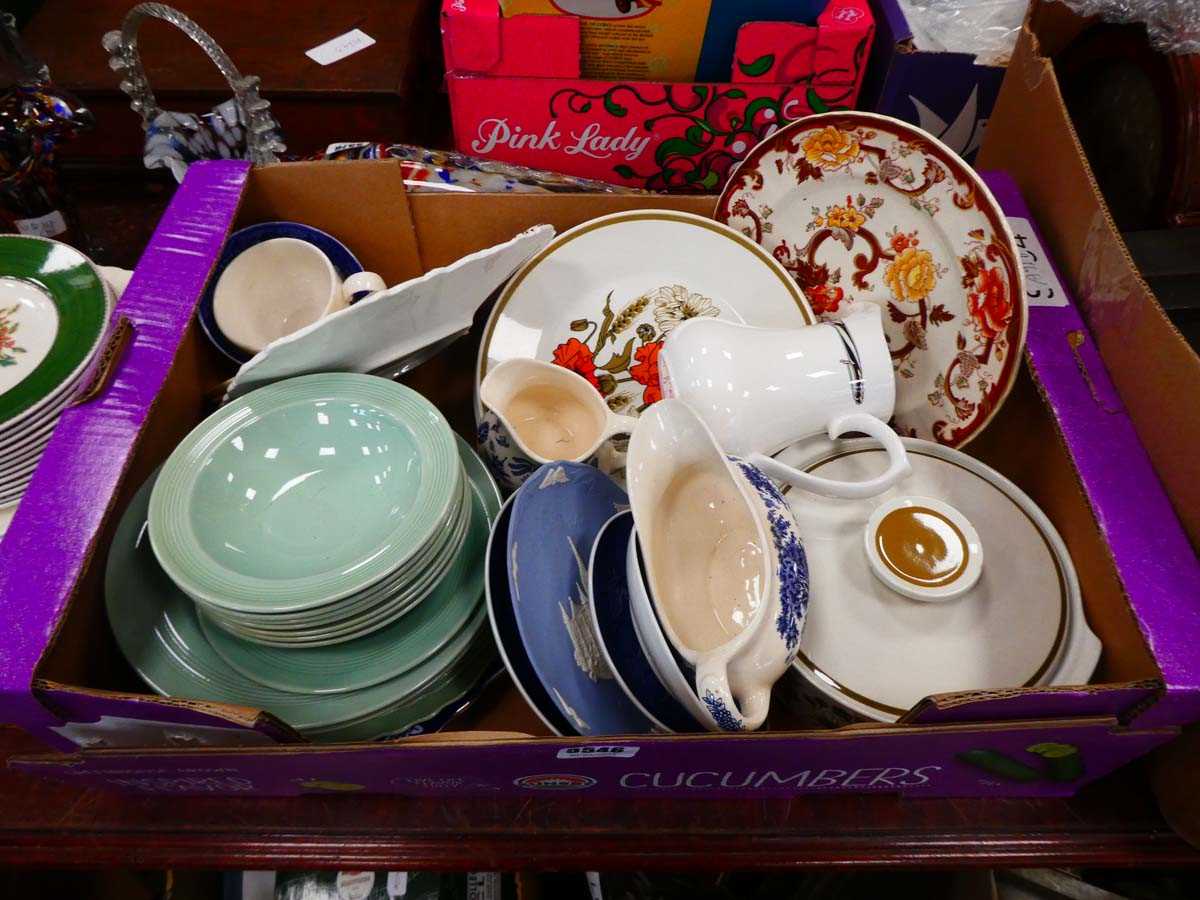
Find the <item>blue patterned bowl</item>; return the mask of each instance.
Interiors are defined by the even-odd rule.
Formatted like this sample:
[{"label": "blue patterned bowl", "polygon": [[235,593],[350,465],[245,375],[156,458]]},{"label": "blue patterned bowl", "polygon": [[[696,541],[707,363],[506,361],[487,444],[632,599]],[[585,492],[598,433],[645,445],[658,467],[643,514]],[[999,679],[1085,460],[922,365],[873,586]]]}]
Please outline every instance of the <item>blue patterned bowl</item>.
[{"label": "blue patterned bowl", "polygon": [[656,728],[619,686],[598,648],[587,597],[587,564],[596,535],[613,514],[627,508],[627,496],[610,477],[587,465],[570,462],[552,462],[537,468],[514,496],[508,539],[508,576],[515,614],[522,641],[537,677],[555,705],[577,733],[586,736],[645,734]]},{"label": "blue patterned bowl", "polygon": [[505,667],[518,690],[527,703],[551,732],[563,736],[578,736],[578,732],[558,709],[538,678],[520,635],[509,584],[508,555],[508,537],[514,498],[514,494],[505,502],[495,520],[487,547],[485,562],[485,588],[488,613],[493,635]]}]

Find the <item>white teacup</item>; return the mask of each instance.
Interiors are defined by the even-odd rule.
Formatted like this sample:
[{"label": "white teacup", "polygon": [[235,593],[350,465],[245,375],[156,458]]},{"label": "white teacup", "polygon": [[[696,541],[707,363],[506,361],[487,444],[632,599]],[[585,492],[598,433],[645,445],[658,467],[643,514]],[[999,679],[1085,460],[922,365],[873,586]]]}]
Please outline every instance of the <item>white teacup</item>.
[{"label": "white teacup", "polygon": [[377,292],[387,287],[379,275],[371,272],[358,272],[343,280],[325,253],[309,242],[287,237],[268,240],[252,246],[234,258],[224,269],[213,291],[213,315],[218,327],[230,341],[246,352],[256,354],[269,344],[347,306],[351,297],[361,291]]},{"label": "white teacup", "polygon": [[550,363],[529,359],[510,359],[494,367],[480,383],[479,397],[485,413],[478,426],[477,441],[496,479],[513,491],[538,467],[550,461],[569,461],[590,464],[610,474],[624,465],[624,455],[606,445],[614,435],[632,432],[636,419],[613,413],[593,386],[578,373]]},{"label": "white teacup", "polygon": [[[895,380],[878,306],[868,305],[840,321],[792,329],[757,328],[710,318],[694,318],[681,323],[667,337],[658,359],[663,395],[683,400],[698,413],[725,451],[742,457],[772,477],[826,497],[865,498],[887,490],[911,471],[903,444],[887,424],[895,405]],[[852,431],[863,432],[881,443],[888,452],[889,467],[881,476],[861,482],[840,482],[804,473],[776,461],[770,455],[803,438],[826,431],[832,439]]]},{"label": "white teacup", "polygon": [[[651,598],[664,634],[681,658],[694,669],[694,698],[676,697],[702,703],[710,729],[729,731],[753,730],[762,725],[768,712],[772,686],[796,657],[807,604],[807,565],[790,510],[770,479],[741,459],[727,458],[695,411],[679,400],[664,399],[644,411],[630,440],[627,471],[630,503],[645,560]],[[650,634],[647,610],[634,610],[635,623],[644,642]],[[650,658],[656,671],[667,668],[667,660]]]}]

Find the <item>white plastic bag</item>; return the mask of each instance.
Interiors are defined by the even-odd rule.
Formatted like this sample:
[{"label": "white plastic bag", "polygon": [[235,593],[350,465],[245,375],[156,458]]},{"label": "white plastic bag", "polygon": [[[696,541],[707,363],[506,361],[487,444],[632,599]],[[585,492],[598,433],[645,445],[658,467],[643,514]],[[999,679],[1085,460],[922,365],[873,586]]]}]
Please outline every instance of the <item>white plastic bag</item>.
[{"label": "white plastic bag", "polygon": [[979,65],[1006,65],[1011,55],[1028,6],[1028,0],[899,0],[913,34],[914,43],[917,49],[933,52],[953,52],[974,54]]},{"label": "white plastic bag", "polygon": [[1098,15],[1110,22],[1144,22],[1152,45],[1164,53],[1187,54],[1200,52],[1200,0],[1061,0],[1078,14],[1086,16]]}]

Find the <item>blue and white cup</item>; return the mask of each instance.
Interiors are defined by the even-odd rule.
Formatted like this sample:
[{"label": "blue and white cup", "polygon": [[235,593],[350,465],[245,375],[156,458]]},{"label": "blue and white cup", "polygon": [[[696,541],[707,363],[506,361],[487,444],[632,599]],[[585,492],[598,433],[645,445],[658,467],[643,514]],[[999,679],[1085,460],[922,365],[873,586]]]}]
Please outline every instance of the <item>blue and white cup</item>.
[{"label": "blue and white cup", "polygon": [[232,260],[218,278],[213,295],[214,318],[222,333],[241,350],[252,355],[259,353],[268,345],[348,306],[352,296],[360,291],[377,292],[387,287],[380,276],[371,272],[358,272],[343,278],[326,255],[311,243],[293,237],[278,237],[252,246]]},{"label": "blue and white cup", "polygon": [[[227,269],[241,256],[259,245],[280,239],[288,239],[308,244],[326,258],[343,284],[353,276],[364,271],[364,267],[346,245],[328,233],[314,227],[297,222],[281,221],[269,221],[248,226],[230,234],[196,313],[199,323],[206,336],[219,352],[233,362],[240,365],[254,356],[255,352],[238,345],[221,329],[215,310],[217,287]],[[359,286],[351,285],[349,302],[356,302],[380,288],[381,283],[372,278],[369,283]]]}]

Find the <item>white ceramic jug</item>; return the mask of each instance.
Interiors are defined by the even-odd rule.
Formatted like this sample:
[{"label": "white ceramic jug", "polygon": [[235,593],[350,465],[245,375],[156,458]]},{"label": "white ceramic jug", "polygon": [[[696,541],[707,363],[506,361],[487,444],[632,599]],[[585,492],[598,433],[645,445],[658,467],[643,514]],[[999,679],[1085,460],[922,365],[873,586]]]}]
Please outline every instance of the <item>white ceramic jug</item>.
[{"label": "white ceramic jug", "polygon": [[[578,373],[544,361],[520,358],[507,360],[494,367],[480,383],[479,396],[484,412],[477,429],[477,441],[495,477],[506,489],[516,490],[533,471],[546,462],[561,460],[591,464],[610,474],[624,465],[624,454],[611,447],[613,436],[632,432],[636,419],[611,412],[600,394]],[[522,397],[531,397],[530,391],[537,393],[532,402],[522,403]]]},{"label": "white ceramic jug", "polygon": [[[675,328],[667,337],[658,359],[663,395],[683,400],[697,412],[726,452],[740,456],[770,476],[826,497],[867,498],[888,489],[910,472],[904,445],[886,422],[893,414],[896,386],[879,307],[869,303],[843,320],[794,329],[762,329],[710,318],[691,318]],[[860,482],[842,482],[823,478],[786,466],[769,456],[796,441],[826,431],[831,438],[859,431],[879,441],[888,452],[889,464],[883,475]]]}]

